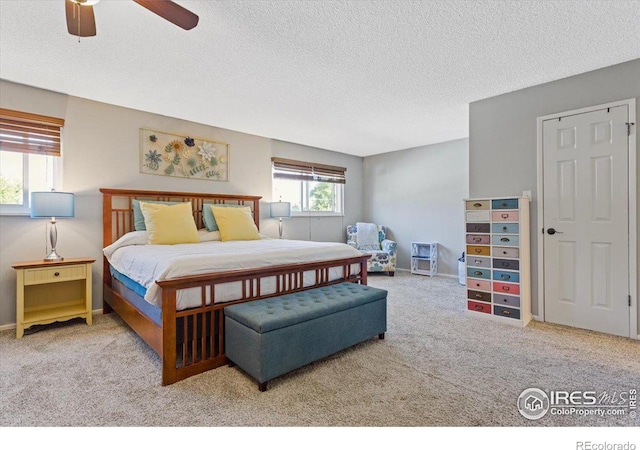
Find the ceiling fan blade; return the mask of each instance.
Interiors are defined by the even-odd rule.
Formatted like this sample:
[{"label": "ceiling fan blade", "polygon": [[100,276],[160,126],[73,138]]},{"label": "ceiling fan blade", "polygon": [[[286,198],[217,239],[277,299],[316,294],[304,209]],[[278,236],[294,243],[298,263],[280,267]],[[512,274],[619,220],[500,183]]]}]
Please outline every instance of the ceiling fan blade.
[{"label": "ceiling fan blade", "polygon": [[133,0],[138,4],[178,26],[186,30],[189,30],[195,27],[198,23],[199,17],[195,14],[172,1],[168,0]]},{"label": "ceiling fan blade", "polygon": [[82,6],[70,0],[65,0],[66,18],[68,32],[72,35],[83,37],[96,36],[96,27],[94,14],[92,6]]}]

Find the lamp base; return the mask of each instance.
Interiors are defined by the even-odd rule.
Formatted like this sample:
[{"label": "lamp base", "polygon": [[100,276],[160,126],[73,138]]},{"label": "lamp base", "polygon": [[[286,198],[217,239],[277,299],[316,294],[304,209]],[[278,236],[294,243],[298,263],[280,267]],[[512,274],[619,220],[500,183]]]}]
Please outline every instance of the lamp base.
[{"label": "lamp base", "polygon": [[65,259],[64,258],[57,254],[56,250],[54,249],[52,249],[50,253],[44,258],[44,261],[53,262],[58,261],[62,261]]}]

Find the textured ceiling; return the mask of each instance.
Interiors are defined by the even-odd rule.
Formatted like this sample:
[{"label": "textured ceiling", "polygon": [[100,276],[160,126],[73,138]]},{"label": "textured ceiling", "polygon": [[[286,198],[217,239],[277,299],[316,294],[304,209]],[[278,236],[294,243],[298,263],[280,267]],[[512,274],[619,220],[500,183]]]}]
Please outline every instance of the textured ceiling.
[{"label": "textured ceiling", "polygon": [[640,1],[209,1],[177,1],[201,17],[197,28],[186,32],[128,0],[101,0],[95,7],[97,36],[80,40],[66,33],[64,0],[0,0],[0,78],[90,99],[268,137],[363,156],[467,137],[469,102],[634,59],[640,58]]}]

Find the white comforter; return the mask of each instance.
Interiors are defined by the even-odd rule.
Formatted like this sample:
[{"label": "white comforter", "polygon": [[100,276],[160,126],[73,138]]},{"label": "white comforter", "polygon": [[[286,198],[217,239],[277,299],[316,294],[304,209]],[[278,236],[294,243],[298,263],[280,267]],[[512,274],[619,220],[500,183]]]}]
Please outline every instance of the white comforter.
[{"label": "white comforter", "polygon": [[[196,244],[160,245],[147,245],[147,232],[130,232],[103,250],[104,254],[114,269],[130,278],[146,288],[145,300],[160,307],[161,303],[160,289],[155,281],[178,277],[225,271],[236,269],[257,268],[283,264],[293,264],[359,256],[361,252],[346,244],[338,243],[272,239],[268,238],[250,241],[209,241]],[[177,310],[201,305],[201,288],[178,290]],[[240,298],[241,282],[236,282],[216,286],[215,301],[222,302]],[[275,292],[275,277],[261,282],[263,292],[270,293]],[[312,285],[315,281],[315,272],[307,272],[304,276],[304,285]],[[335,268],[330,271],[330,278],[336,279],[342,275],[342,268]],[[354,273],[359,273],[359,266],[353,265]],[[207,304],[211,294],[207,291]]]}]

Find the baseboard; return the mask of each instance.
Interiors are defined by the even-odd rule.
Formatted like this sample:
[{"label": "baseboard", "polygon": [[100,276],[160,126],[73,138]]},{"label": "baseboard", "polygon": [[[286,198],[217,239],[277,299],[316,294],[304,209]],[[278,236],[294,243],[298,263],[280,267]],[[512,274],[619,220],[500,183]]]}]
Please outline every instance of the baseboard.
[{"label": "baseboard", "polygon": [[[450,274],[437,273],[435,276],[439,277],[454,278],[458,279],[458,275]],[[411,270],[410,269],[400,268],[396,268],[396,271],[403,272],[409,272],[410,274]]]},{"label": "baseboard", "polygon": [[450,274],[437,273],[436,276],[440,277],[453,278],[457,279],[459,278],[458,275]]}]

